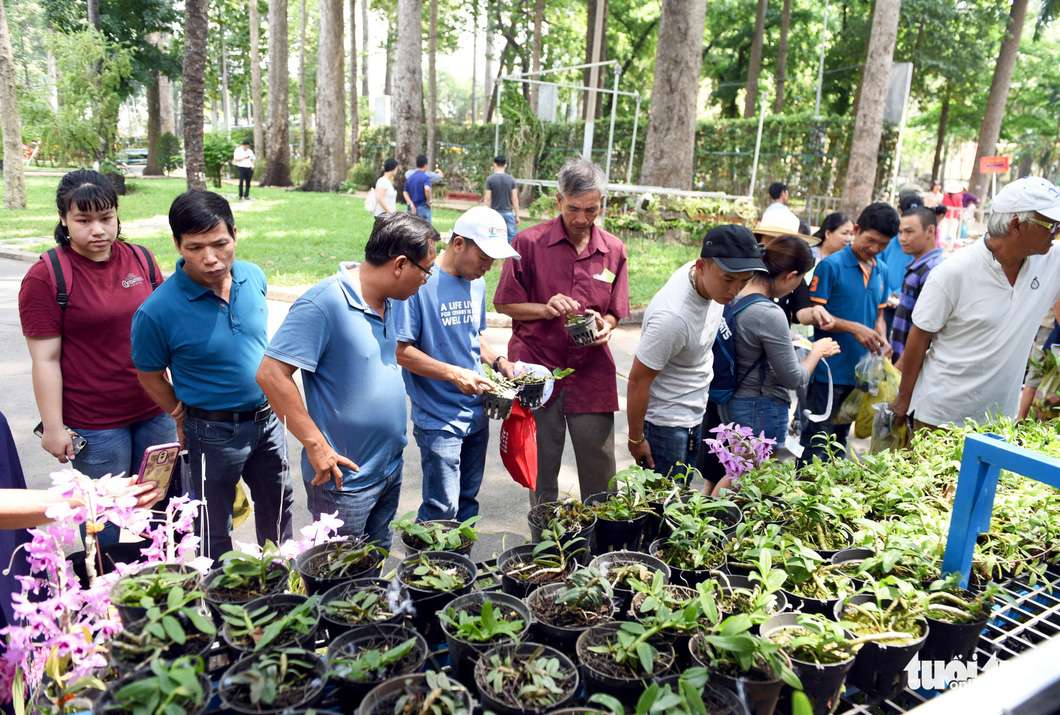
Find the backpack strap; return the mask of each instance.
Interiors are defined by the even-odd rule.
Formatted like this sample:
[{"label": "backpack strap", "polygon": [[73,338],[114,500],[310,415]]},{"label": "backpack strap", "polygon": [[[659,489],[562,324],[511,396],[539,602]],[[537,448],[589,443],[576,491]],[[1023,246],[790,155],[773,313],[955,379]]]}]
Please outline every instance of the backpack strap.
[{"label": "backpack strap", "polygon": [[56,289],[56,300],[62,312],[66,310],[68,302],[72,276],[72,267],[63,247],[59,246],[50,249],[41,255],[41,260],[45,263]]},{"label": "backpack strap", "polygon": [[[761,293],[754,293],[746,296],[734,308],[732,314],[732,319],[733,323],[732,328],[735,341],[735,334],[736,314],[745,308],[753,304],[766,301],[773,302]],[[748,369],[744,374],[742,378],[737,378],[734,392],[738,390],[747,378],[756,368],[760,368],[762,375],[761,379],[764,383],[765,375],[765,363],[767,356],[764,350],[762,353]]]},{"label": "backpack strap", "polygon": [[149,250],[142,245],[129,243],[128,245],[133,249],[134,256],[141,267],[148,275],[153,291],[158,288],[159,282],[153,258]]}]

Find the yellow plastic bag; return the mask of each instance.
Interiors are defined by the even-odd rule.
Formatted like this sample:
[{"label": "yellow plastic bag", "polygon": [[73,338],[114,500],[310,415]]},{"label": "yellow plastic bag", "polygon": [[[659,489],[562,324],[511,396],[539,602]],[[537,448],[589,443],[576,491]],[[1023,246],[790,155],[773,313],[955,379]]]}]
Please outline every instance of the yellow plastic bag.
[{"label": "yellow plastic bag", "polygon": [[848,425],[857,419],[863,403],[869,396],[867,392],[855,388],[848,395],[840,406],[832,422],[838,425]]},{"label": "yellow plastic bag", "polygon": [[901,375],[888,358],[883,358],[882,363],[883,377],[876,383],[877,391],[875,395],[865,393],[865,398],[862,402],[855,423],[855,437],[860,438],[867,438],[873,436],[873,421],[876,415],[875,405],[882,403],[888,405],[896,398],[901,380]]},{"label": "yellow plastic bag", "polygon": [[869,453],[874,454],[887,450],[900,450],[906,447],[908,439],[907,426],[905,422],[897,422],[889,403],[878,403],[874,408],[874,415]]}]

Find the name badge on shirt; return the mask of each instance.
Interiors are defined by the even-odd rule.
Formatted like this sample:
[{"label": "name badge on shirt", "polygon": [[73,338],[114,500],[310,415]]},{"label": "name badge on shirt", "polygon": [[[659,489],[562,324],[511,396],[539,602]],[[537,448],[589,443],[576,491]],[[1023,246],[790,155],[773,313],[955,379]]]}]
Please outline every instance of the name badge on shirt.
[{"label": "name badge on shirt", "polygon": [[616,275],[608,269],[605,268],[603,271],[598,274],[593,275],[593,278],[610,284],[614,282]]}]

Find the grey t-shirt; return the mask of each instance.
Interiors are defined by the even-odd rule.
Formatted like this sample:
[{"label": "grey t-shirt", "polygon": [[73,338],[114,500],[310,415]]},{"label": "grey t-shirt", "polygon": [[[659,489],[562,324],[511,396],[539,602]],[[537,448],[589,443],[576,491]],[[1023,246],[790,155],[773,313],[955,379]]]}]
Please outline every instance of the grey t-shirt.
[{"label": "grey t-shirt", "polygon": [[651,385],[645,419],[657,426],[690,428],[701,424],[706,409],[708,388],[713,375],[712,347],[721,319],[723,306],[700,296],[693,288],[689,279],[690,262],[677,270],[651,301],[644,315],[641,339],[636,350],[637,359],[648,368],[660,371]]},{"label": "grey t-shirt", "polygon": [[[734,397],[741,398],[772,397],[787,401],[791,400],[789,390],[805,387],[809,379],[809,371],[798,362],[792,342],[790,327],[783,309],[771,301],[759,301],[747,306],[737,314],[735,319],[736,379],[740,379],[750,370]],[[762,378],[762,371],[757,367],[750,371],[751,366],[764,352],[766,356],[764,384]]]},{"label": "grey t-shirt", "polygon": [[517,187],[516,183],[513,177],[506,173],[493,173],[486,179],[486,189],[491,192],[491,201],[490,208],[500,212],[511,212],[513,209],[511,198],[511,191]]}]

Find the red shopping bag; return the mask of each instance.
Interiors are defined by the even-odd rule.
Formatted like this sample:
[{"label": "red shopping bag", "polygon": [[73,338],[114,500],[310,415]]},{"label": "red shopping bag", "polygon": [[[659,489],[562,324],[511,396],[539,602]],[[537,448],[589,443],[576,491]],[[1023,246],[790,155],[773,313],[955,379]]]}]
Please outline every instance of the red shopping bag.
[{"label": "red shopping bag", "polygon": [[510,416],[502,422],[500,434],[500,452],[503,463],[515,482],[532,490],[536,489],[538,468],[536,434],[536,425],[532,412],[516,401]]}]

